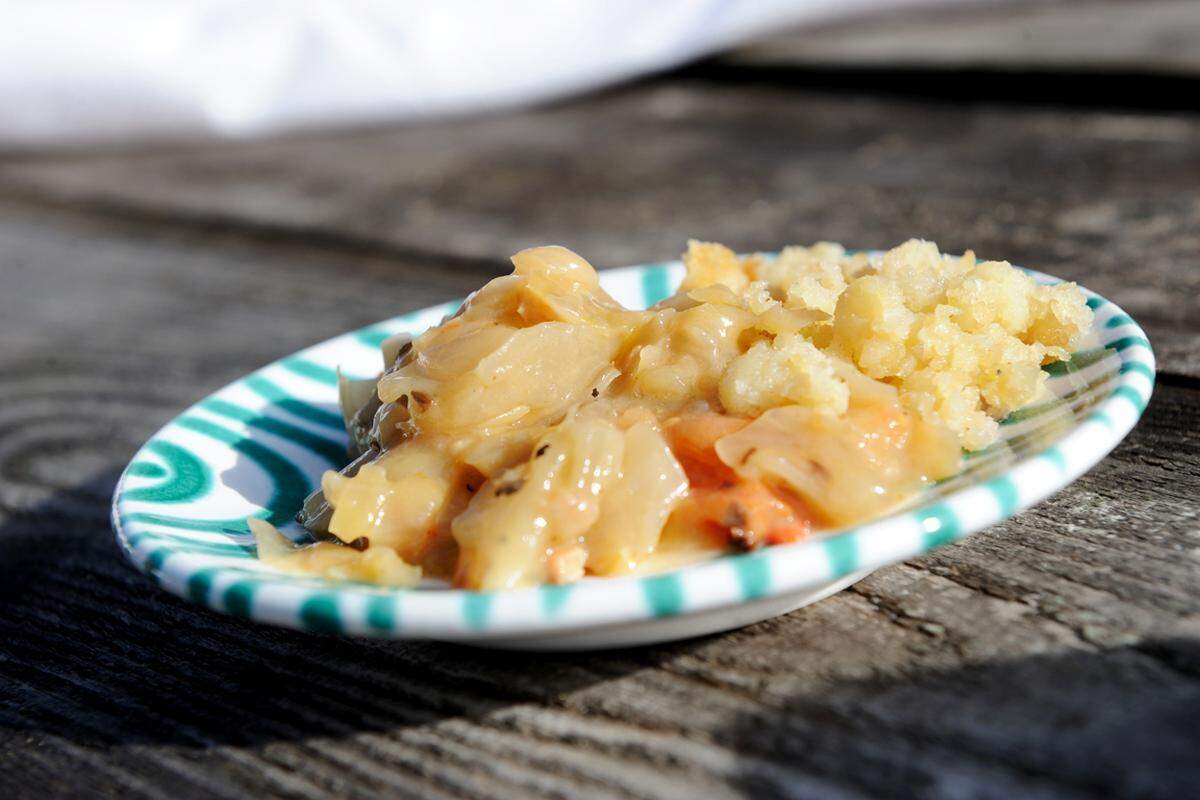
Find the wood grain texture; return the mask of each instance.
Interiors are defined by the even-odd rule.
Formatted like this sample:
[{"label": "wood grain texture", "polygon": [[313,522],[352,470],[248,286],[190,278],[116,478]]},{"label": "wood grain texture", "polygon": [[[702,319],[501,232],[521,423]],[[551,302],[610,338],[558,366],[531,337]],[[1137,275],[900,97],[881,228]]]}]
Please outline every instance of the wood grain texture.
[{"label": "wood grain texture", "polygon": [[891,12],[843,19],[794,31],[754,44],[729,56],[732,61],[755,64],[860,67],[901,68],[915,66],[946,69],[981,68],[1019,70],[1054,68],[1071,71],[1090,70],[1200,74],[1200,16],[1191,0],[1142,0],[1135,4],[1110,0],[1009,0],[1000,2],[960,4],[932,3],[922,7],[902,6]]},{"label": "wood grain texture", "polygon": [[888,247],[915,235],[934,240],[950,252],[968,248],[1084,282],[1137,315],[1158,347],[1166,368],[1200,377],[1200,205],[1200,119],[1194,115],[1102,112],[826,94],[750,81],[736,85],[685,80],[651,84],[545,110],[312,139],[125,152],[72,158],[0,159],[0,191],[13,196],[216,231],[251,229],[269,237],[288,233],[330,245],[417,258],[430,254],[498,264],[522,246],[561,242],[608,266],[676,257],[688,237],[714,238],[746,251],[826,238],[862,248]]},{"label": "wood grain texture", "polygon": [[[1200,324],[1196,186],[1200,184],[1200,121],[1196,117],[976,106],[665,81],[546,110],[408,129],[248,145],[31,158],[0,161],[0,781],[0,797],[652,797],[1184,797],[1200,779],[1200,594]],[[1142,423],[1102,465],[1040,507],[926,558],[882,570],[821,604],[733,633],[679,644],[584,656],[520,655],[425,643],[363,642],[266,629],[204,611],[164,594],[122,561],[108,529],[107,502],[118,472],[139,444],[183,406],[264,362],[346,329],[462,294],[503,269],[508,251],[547,239],[576,245],[604,265],[671,257],[690,234],[758,249],[822,237],[881,247],[915,233],[1074,277],[1116,300],[1146,323],[1163,363],[1158,388]]]}]

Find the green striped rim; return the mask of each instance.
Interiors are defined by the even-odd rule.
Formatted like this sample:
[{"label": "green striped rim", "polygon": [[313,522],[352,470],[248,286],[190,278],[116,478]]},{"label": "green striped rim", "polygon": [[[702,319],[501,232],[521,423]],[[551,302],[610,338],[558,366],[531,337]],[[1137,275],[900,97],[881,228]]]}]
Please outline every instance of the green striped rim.
[{"label": "green striped rim", "polygon": [[665,265],[655,265],[656,268],[650,268],[643,272],[641,278],[641,288],[645,306],[651,306],[669,297],[672,293],[672,288],[669,281],[669,275]]},{"label": "green striped rim", "polygon": [[760,554],[746,554],[734,558],[731,563],[736,573],[742,596],[747,599],[755,599],[769,595],[772,588],[772,578],[769,560]]},{"label": "green striped rim", "polygon": [[683,583],[679,575],[672,573],[642,579],[641,584],[646,603],[652,615],[656,617],[668,616],[678,614],[684,607],[685,599]]},{"label": "green striped rim", "polygon": [[274,383],[258,374],[253,374],[246,378],[243,385],[267,401],[290,414],[336,431],[339,436],[344,436],[344,423],[341,415],[321,408],[291,396]]},{"label": "green striped rim", "polygon": [[301,357],[290,357],[279,362],[284,368],[295,374],[328,386],[337,386],[337,372],[336,368],[325,366]]}]

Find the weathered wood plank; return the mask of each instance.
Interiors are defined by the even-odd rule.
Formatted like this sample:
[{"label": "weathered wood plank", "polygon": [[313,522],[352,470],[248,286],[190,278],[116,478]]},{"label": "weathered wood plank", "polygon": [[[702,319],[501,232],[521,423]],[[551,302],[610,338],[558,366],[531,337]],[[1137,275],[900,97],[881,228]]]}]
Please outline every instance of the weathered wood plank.
[{"label": "weathered wood plank", "polygon": [[215,230],[257,228],[261,235],[296,233],[329,244],[414,257],[434,253],[497,264],[520,247],[551,241],[574,247],[601,265],[673,258],[689,236],[711,237],[743,249],[772,249],[784,243],[830,239],[861,247],[887,247],[913,235],[933,239],[949,251],[969,248],[1075,279],[1111,297],[1144,323],[1167,371],[1200,376],[1200,211],[1194,196],[1200,181],[1200,118],[1193,114],[1120,113],[834,95],[769,85],[732,86],[679,80],[646,84],[579,102],[535,111],[328,137],[53,158],[0,160],[0,192]]},{"label": "weathered wood plank", "polygon": [[931,4],[927,7],[904,5],[892,12],[869,14],[801,29],[752,44],[727,56],[731,62],[762,65],[869,67],[888,69],[911,67],[951,69],[978,68],[1015,70],[1054,69],[1073,72],[1099,70],[1139,73],[1200,74],[1200,14],[1189,0],[1143,0],[1135,5],[1117,0],[1070,0],[1057,2],[1009,0],[997,3]]},{"label": "weathered wood plank", "polygon": [[186,403],[267,360],[352,326],[460,294],[503,265],[487,256],[414,256],[383,240],[360,243],[82,213],[42,203],[0,207],[0,326],[0,797],[115,795],[130,797],[528,797],[866,797],[901,793],[937,797],[1186,796],[1200,777],[1194,720],[1200,711],[1200,529],[1196,499],[1200,494],[1200,387],[1185,377],[1161,383],[1142,423],[1110,459],[1047,504],[925,559],[887,569],[817,606],[724,636],[660,647],[582,656],[527,656],[424,643],[361,642],[268,629],[209,613],[168,596],[123,563],[108,531],[107,502],[115,475],[141,441]]}]

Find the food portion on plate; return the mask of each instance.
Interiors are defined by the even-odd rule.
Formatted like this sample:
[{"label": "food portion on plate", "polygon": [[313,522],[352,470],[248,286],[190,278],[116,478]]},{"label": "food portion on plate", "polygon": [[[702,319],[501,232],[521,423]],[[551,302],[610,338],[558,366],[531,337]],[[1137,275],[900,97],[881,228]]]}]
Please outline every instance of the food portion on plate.
[{"label": "food portion on plate", "polygon": [[625,308],[603,290],[590,263],[563,247],[536,247],[515,254],[513,274],[494,279],[471,296],[457,314],[412,340],[397,338],[383,343],[385,370],[377,380],[341,382],[341,398],[354,459],[340,472],[328,472],[298,518],[318,542],[298,548],[262,520],[251,520],[261,558],[285,570],[397,586],[415,585],[422,577],[443,578],[463,588],[497,590],[659,569],[712,555],[794,541],[880,516],[958,469],[962,452],[982,449],[997,439],[998,421],[1045,393],[1045,363],[1068,359],[1091,324],[1092,313],[1075,284],[1041,285],[1008,264],[942,254],[933,243],[913,240],[881,255],[851,254],[830,243],[742,257],[722,245],[690,241],[679,292],[644,311]]}]

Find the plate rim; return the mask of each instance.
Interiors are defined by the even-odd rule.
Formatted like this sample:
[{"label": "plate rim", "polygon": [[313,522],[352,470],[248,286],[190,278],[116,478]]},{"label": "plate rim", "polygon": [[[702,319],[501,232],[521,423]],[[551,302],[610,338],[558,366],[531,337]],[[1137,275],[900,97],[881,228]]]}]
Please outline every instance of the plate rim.
[{"label": "plate rim", "polygon": [[[460,589],[405,589],[328,581],[229,565],[213,566],[213,558],[164,541],[151,524],[131,520],[125,499],[127,479],[150,445],[181,418],[257,374],[307,354],[399,324],[427,326],[462,301],[450,301],[349,331],[305,348],[235,379],[173,417],[139,448],[121,474],[114,491],[111,514],[116,539],[126,557],[167,591],[220,612],[305,631],[380,637],[478,641],[547,634],[719,611],[745,602],[802,591],[816,585],[919,556],[1009,518],[1071,484],[1113,450],[1137,423],[1149,402],[1155,383],[1155,357],[1148,336],[1136,321],[1113,302],[1080,285],[1096,317],[1093,326],[1103,346],[1115,348],[1121,364],[1111,389],[1083,420],[1049,446],[1020,459],[989,480],[961,487],[934,502],[895,512],[863,524],[796,543],[768,547],[752,553],[726,555],[652,575],[600,578],[567,585],[484,592]],[[651,291],[662,293],[683,270],[678,260],[600,270],[602,285],[637,279],[647,300]],[[1041,283],[1063,283],[1062,279],[1033,270],[1022,270]]]}]

